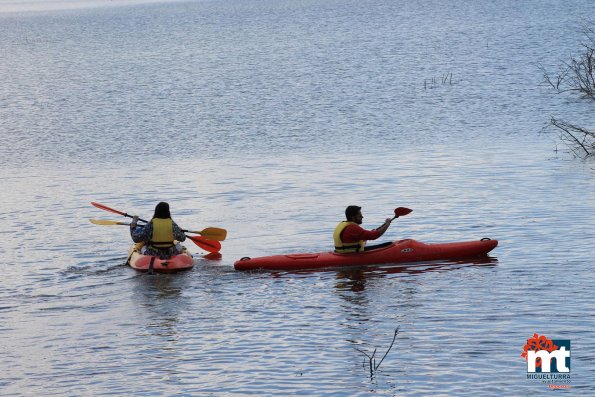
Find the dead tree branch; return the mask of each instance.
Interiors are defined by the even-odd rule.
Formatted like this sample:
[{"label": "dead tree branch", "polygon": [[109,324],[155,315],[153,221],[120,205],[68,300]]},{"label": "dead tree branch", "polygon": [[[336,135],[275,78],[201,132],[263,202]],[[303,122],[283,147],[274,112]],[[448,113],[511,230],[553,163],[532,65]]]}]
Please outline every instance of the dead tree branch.
[{"label": "dead tree branch", "polygon": [[[586,39],[582,44],[582,51],[578,56],[574,57],[568,62],[563,63],[564,66],[554,75],[550,75],[544,67],[540,66],[543,75],[544,81],[554,89],[557,93],[574,92],[584,99],[595,101],[595,23],[591,23],[594,25],[585,27],[584,32]],[[595,155],[595,132],[583,127],[552,117],[550,121],[550,125],[555,126],[561,133],[561,138],[577,156],[584,158]]]},{"label": "dead tree branch", "polygon": [[556,119],[552,117],[549,123],[562,131],[562,139],[571,149],[578,156],[584,158],[595,155],[595,132],[583,128],[562,120]]},{"label": "dead tree branch", "polygon": [[[391,344],[378,364],[376,364],[375,355],[378,349],[374,349],[373,353],[370,355],[364,351],[358,348],[353,348],[363,354],[367,357],[370,373],[371,379],[374,375],[374,372],[377,371],[380,366],[388,354],[391,350],[393,346],[395,341],[400,327],[397,327],[394,332],[393,338]],[[366,361],[365,363],[365,359],[363,365],[365,368]]]}]

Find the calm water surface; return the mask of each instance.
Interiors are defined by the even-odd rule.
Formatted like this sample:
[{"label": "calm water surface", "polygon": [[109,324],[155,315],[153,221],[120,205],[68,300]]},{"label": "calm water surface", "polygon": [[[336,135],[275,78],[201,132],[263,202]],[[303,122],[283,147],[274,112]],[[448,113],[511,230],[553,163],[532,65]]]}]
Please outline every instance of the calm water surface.
[{"label": "calm water surface", "polygon": [[[0,269],[4,275],[0,298],[0,385],[2,396],[194,395],[199,396],[283,395],[538,396],[549,391],[541,382],[526,379],[527,364],[520,356],[525,341],[535,333],[572,340],[572,388],[564,394],[594,395],[594,284],[595,164],[572,159],[553,133],[539,133],[552,115],[593,125],[593,105],[553,94],[542,85],[538,64],[553,69],[578,47],[582,17],[595,14],[593,1],[464,2],[340,1],[222,1],[166,2],[91,8],[87,2],[28,2],[16,11],[0,0],[0,218],[1,224]],[[233,271],[233,262],[241,257],[330,250],[333,230],[347,204],[362,204],[367,227],[376,227],[399,205],[415,210],[393,224],[384,238],[439,242],[497,238],[501,243],[486,260],[295,272],[242,273]],[[90,206],[92,200],[146,218],[159,200],[170,201],[175,220],[185,228],[224,227],[229,231],[219,260],[206,260],[200,248],[187,244],[197,255],[194,270],[174,275],[141,275],[124,265],[129,242],[127,227],[91,225],[89,218],[125,220]],[[399,332],[392,350],[372,377],[361,351],[383,357],[398,326]]]}]

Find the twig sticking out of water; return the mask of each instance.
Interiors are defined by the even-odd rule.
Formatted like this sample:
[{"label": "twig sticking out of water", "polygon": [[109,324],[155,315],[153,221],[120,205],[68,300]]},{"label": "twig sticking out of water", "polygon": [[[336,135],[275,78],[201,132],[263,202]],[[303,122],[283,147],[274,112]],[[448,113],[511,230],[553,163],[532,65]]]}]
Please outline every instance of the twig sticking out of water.
[{"label": "twig sticking out of water", "polygon": [[[370,371],[370,377],[373,377],[374,373],[380,366],[392,348],[396,339],[400,326],[395,329],[391,344],[378,364],[376,364],[375,355],[378,349],[374,349],[372,355],[370,355],[358,348],[353,348],[356,350],[365,355],[368,359],[368,363]],[[363,365],[365,368],[366,361],[365,363],[365,359]]]},{"label": "twig sticking out of water", "polygon": [[400,327],[397,327],[395,330],[392,341],[388,349],[378,364],[377,366],[376,364],[375,370],[377,370],[388,354],[392,348],[396,339],[398,332]]},{"label": "twig sticking out of water", "polygon": [[[424,89],[432,89],[437,87],[437,83],[436,78],[432,77],[431,79],[424,79]],[[446,72],[448,73],[442,75],[441,82],[444,86],[445,85],[447,84],[452,85],[452,72]]]},{"label": "twig sticking out of water", "polygon": [[452,84],[452,72],[450,72],[443,75],[442,80],[442,84],[446,84],[448,82],[451,86]]},{"label": "twig sticking out of water", "polygon": [[[378,349],[374,349],[374,351],[371,356],[369,355],[365,352],[357,348],[355,348],[355,349],[363,354],[367,357],[369,361],[370,377],[373,377],[373,373],[375,366],[375,362],[374,357],[377,350]],[[365,358],[362,366],[365,367]]]}]

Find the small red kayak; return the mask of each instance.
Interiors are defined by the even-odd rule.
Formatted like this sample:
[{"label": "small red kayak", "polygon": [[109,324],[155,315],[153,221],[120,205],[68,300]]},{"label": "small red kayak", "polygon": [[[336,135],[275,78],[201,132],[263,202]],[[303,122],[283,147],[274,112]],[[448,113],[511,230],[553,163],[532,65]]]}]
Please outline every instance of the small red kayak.
[{"label": "small red kayak", "polygon": [[258,269],[273,270],[298,270],[341,267],[393,263],[408,263],[426,261],[463,259],[485,256],[498,245],[498,240],[484,239],[475,241],[427,244],[411,239],[405,239],[393,243],[385,247],[357,253],[341,253],[329,252],[280,255],[252,258],[245,257],[235,262],[233,267],[237,270],[254,270]]},{"label": "small red kayak", "polygon": [[142,255],[134,243],[129,250],[127,263],[134,269],[138,271],[145,272],[170,273],[191,269],[194,265],[193,257],[184,246],[182,253],[165,260],[158,257],[147,255]]}]

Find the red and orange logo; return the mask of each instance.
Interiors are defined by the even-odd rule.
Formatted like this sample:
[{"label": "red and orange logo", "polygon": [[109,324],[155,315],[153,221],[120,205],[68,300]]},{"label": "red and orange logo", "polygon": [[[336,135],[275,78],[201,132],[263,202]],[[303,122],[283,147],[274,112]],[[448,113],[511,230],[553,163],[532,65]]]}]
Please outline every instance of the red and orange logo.
[{"label": "red and orange logo", "polygon": [[[529,359],[528,354],[529,351],[533,351],[536,352],[544,350],[551,353],[558,349],[558,348],[551,339],[548,339],[545,335],[541,335],[541,336],[536,333],[534,333],[533,337],[528,339],[524,347],[521,357],[525,358],[526,362]],[[535,362],[535,368],[541,368],[542,364],[542,361],[540,357],[536,357]]]}]

